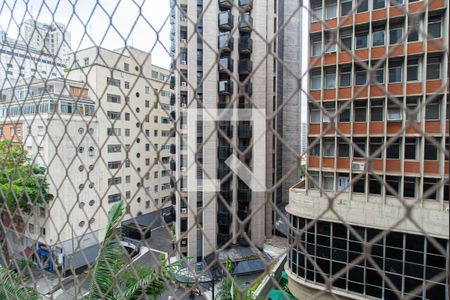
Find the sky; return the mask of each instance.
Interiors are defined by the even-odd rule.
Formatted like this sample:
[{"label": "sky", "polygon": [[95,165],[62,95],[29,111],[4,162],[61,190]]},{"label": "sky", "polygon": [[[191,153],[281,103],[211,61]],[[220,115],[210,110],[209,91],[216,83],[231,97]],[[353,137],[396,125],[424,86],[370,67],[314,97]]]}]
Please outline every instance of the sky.
[{"label": "sky", "polygon": [[169,68],[170,60],[169,52],[170,44],[170,24],[169,19],[170,15],[170,0],[37,0],[2,0],[0,6],[0,30],[5,31],[9,37],[16,38],[18,33],[18,25],[28,19],[33,19],[43,23],[59,22],[67,26],[67,30],[71,32],[71,44],[74,51],[97,45],[109,49],[123,48],[126,44],[152,53],[152,63],[162,67]]}]

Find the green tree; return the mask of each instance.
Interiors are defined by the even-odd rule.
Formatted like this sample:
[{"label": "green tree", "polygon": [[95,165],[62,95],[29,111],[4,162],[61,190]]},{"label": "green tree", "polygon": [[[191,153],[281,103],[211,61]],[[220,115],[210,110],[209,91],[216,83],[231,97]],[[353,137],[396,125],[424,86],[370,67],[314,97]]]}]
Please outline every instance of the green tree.
[{"label": "green tree", "polygon": [[2,203],[2,209],[7,208],[12,216],[18,208],[25,213],[29,213],[33,205],[47,203],[53,199],[53,195],[49,193],[49,186],[45,178],[46,170],[45,168],[29,164],[26,153],[23,149],[21,144],[14,143],[10,140],[0,140],[0,203]]},{"label": "green tree", "polygon": [[0,266],[0,299],[18,299],[37,300],[41,298],[37,292],[30,288],[24,287],[20,285],[20,277],[14,272],[4,268]]},{"label": "green tree", "polygon": [[109,222],[107,226],[105,235],[101,249],[94,265],[89,291],[88,299],[127,300],[132,300],[142,298],[143,294],[147,294],[152,295],[154,299],[166,290],[166,282],[172,280],[172,265],[166,265],[162,260],[160,270],[157,271],[150,267],[127,265],[123,251],[120,246],[119,241],[116,234],[116,230],[120,223],[124,212],[123,202],[121,201],[114,205],[108,213]]}]

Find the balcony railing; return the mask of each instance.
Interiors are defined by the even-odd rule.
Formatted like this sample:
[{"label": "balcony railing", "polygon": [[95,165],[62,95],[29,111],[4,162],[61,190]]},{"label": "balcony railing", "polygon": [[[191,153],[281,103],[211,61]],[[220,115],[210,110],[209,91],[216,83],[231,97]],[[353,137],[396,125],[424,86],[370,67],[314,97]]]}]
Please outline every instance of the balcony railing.
[{"label": "balcony railing", "polygon": [[218,16],[218,25],[220,30],[223,31],[229,31],[233,28],[234,22],[234,17],[231,12],[232,11],[226,10],[228,11],[221,11]]},{"label": "balcony railing", "polygon": [[249,59],[243,59],[239,60],[239,66],[238,70],[240,75],[247,75],[251,73],[253,65],[251,60]]},{"label": "balcony railing", "polygon": [[218,48],[223,52],[229,52],[233,50],[234,44],[234,40],[229,32],[224,32],[226,33],[221,33],[218,37]]},{"label": "balcony railing", "polygon": [[226,71],[233,72],[233,68],[234,60],[229,57],[221,57],[219,63],[218,68],[219,72],[224,73],[228,72]]},{"label": "balcony railing", "polygon": [[242,32],[249,32],[252,30],[253,24],[253,19],[249,12],[248,12],[244,14],[240,21],[239,26],[239,30]]},{"label": "balcony railing", "polygon": [[233,82],[230,80],[224,80],[218,82],[218,90],[219,94],[224,95],[228,95],[233,93]]},{"label": "balcony railing", "polygon": [[242,36],[244,37],[240,37],[239,40],[238,45],[239,53],[244,54],[248,54],[252,53],[253,49],[253,41],[251,37],[249,36]]},{"label": "balcony railing", "polygon": [[239,7],[244,10],[247,11],[251,10],[253,7],[253,0],[239,0]]},{"label": "balcony railing", "polygon": [[230,9],[233,5],[233,0],[218,0],[219,7],[222,9]]}]

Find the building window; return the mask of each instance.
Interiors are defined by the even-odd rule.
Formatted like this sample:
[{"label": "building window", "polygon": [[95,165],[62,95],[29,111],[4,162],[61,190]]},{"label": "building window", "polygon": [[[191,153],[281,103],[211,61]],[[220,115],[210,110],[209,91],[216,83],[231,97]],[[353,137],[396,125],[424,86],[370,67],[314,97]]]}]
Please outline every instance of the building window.
[{"label": "building window", "polygon": [[325,139],[323,142],[323,156],[326,157],[335,157],[335,144],[334,139]]},{"label": "building window", "polygon": [[319,40],[316,39],[312,41],[312,45],[311,46],[312,48],[311,53],[312,51],[312,56],[321,56],[322,54],[322,42],[319,38]]},{"label": "building window", "polygon": [[442,16],[440,15],[437,15],[433,16],[429,16],[428,19],[428,39],[440,38],[442,34]]},{"label": "building window", "polygon": [[349,157],[349,144],[347,142],[340,138],[338,141],[338,156],[341,157]]},{"label": "building window", "polygon": [[341,3],[341,16],[345,16],[350,14],[353,8],[353,1],[351,0],[342,0]]},{"label": "building window", "polygon": [[34,233],[34,224],[30,223],[29,224],[28,229],[30,233]]},{"label": "building window", "polygon": [[359,13],[368,11],[368,0],[357,0],[357,12]]},{"label": "building window", "polygon": [[124,116],[125,121],[129,121],[130,119],[130,113],[125,113]]},{"label": "building window", "polygon": [[[339,115],[339,121],[342,122],[350,122],[350,112],[351,104],[349,104],[345,102],[338,102],[339,106],[339,108],[341,111]],[[347,107],[341,110],[341,106],[342,108],[345,104],[346,106]]]},{"label": "building window", "polygon": [[320,184],[319,179],[319,173],[317,172],[310,172],[309,174],[311,178],[307,178],[310,179],[308,182],[310,188],[312,189],[316,189],[318,188],[318,184]]},{"label": "building window", "polygon": [[128,63],[124,63],[124,71],[128,72],[129,70],[129,64]]},{"label": "building window", "polygon": [[402,80],[402,65],[400,61],[389,62],[389,83],[394,83],[401,82]]},{"label": "building window", "polygon": [[321,89],[321,74],[320,70],[316,71],[312,71],[311,74],[311,90],[317,90]]},{"label": "building window", "polygon": [[428,57],[427,64],[427,70],[426,74],[427,80],[436,80],[441,79],[441,58],[439,57]]},{"label": "building window", "polygon": [[[402,115],[401,108],[397,105],[399,104],[395,103],[392,99],[389,99],[388,102],[387,121],[401,121],[402,119]],[[399,99],[399,101],[404,101],[401,99]]]},{"label": "building window", "polygon": [[126,191],[125,194],[126,199],[130,199],[131,197],[131,191]]},{"label": "building window", "polygon": [[326,3],[326,12],[325,10],[326,15],[326,19],[332,19],[337,17],[337,4],[336,2]]},{"label": "building window", "polygon": [[354,121],[357,122],[366,122],[366,117],[367,111],[366,113],[367,107],[367,100],[363,100],[359,101],[354,101]]},{"label": "building window", "polygon": [[[351,51],[352,49],[352,40],[353,42],[352,34],[353,34],[352,30],[344,30],[340,32],[341,48],[341,52],[346,51]],[[345,48],[343,47],[344,45],[345,47]]]},{"label": "building window", "polygon": [[[359,150],[355,147],[353,147],[353,156],[356,157],[364,157],[366,153],[366,138],[364,137],[355,137],[353,140],[353,144],[357,146],[359,149]],[[362,150],[362,154],[361,152]]]},{"label": "building window", "polygon": [[332,173],[325,173],[324,172],[322,180],[323,179],[322,185],[324,190],[327,191],[333,191],[334,189],[334,177]]},{"label": "building window", "polygon": [[[354,181],[353,182],[353,192],[358,193],[365,193],[365,180],[364,176]],[[353,174],[353,177],[356,177],[357,174]]]},{"label": "building window", "polygon": [[[416,97],[407,97],[406,100],[406,106],[409,112],[410,110],[411,112],[416,110],[418,106],[418,100],[420,100]],[[408,119],[417,120],[420,118],[420,111],[419,109],[416,113],[410,114],[408,113],[407,115]]]},{"label": "building window", "polygon": [[120,87],[120,80],[111,78],[109,77],[107,77],[107,85],[115,86]]},{"label": "building window", "polygon": [[158,79],[159,75],[160,74],[156,71],[152,71],[151,73],[151,77],[154,79]]},{"label": "building window", "polygon": [[415,81],[419,80],[419,58],[409,58],[407,61],[407,81]]},{"label": "building window", "polygon": [[439,120],[440,118],[440,104],[439,106],[440,99],[433,99],[432,101],[428,101],[426,104],[425,119],[428,120]]},{"label": "building window", "polygon": [[417,25],[417,20],[416,20],[409,18],[408,21],[408,42],[414,42],[419,40],[419,31],[421,27],[422,23],[422,19],[419,19]]},{"label": "building window", "polygon": [[335,103],[333,102],[328,102],[323,104],[323,109],[326,110],[327,114],[324,113],[323,116],[323,121],[324,123],[328,123],[331,121],[330,116],[333,116],[335,113]]},{"label": "building window", "polygon": [[365,69],[361,69],[359,66],[355,71],[355,85],[365,85],[367,82],[367,72]]},{"label": "building window", "polygon": [[379,180],[374,176],[370,175],[372,176],[369,176],[369,193],[371,194],[380,195],[381,193],[381,184]]},{"label": "building window", "polygon": [[335,53],[336,51],[336,42],[332,34],[327,34],[329,35],[325,35],[325,40],[324,45],[325,49],[325,53]]},{"label": "building window", "polygon": [[125,136],[130,136],[130,129],[126,128],[125,131]]},{"label": "building window", "polygon": [[107,149],[108,153],[112,153],[121,152],[121,145],[119,144],[109,144],[107,147]]},{"label": "building window", "polygon": [[390,27],[389,38],[390,45],[400,43],[402,39],[403,29],[403,24],[392,24]]},{"label": "building window", "polygon": [[415,177],[404,177],[403,194],[404,197],[416,198],[416,186],[417,178]]},{"label": "building window", "polygon": [[417,143],[418,145],[418,141],[416,138],[406,137],[405,140],[404,153],[405,159],[412,160],[416,160],[417,153],[416,148]]},{"label": "building window", "polygon": [[[386,149],[386,153],[387,159],[399,159],[400,157],[400,143],[398,138],[390,144]],[[391,141],[389,140],[386,142],[388,143]]]},{"label": "building window", "polygon": [[349,87],[351,84],[351,66],[343,66],[339,68],[339,86],[342,87]]},{"label": "building window", "polygon": [[322,21],[322,10],[321,1],[319,2],[315,2],[311,3],[313,13],[312,14],[312,20],[310,21],[315,22]]},{"label": "building window", "polygon": [[107,95],[107,102],[116,103],[121,103],[121,97],[120,95],[108,94]]},{"label": "building window", "polygon": [[[309,145],[311,145],[310,154],[312,156],[320,156],[320,140],[312,139],[310,139],[310,141]],[[314,145],[312,144],[315,143]]]},{"label": "building window", "polygon": [[84,60],[84,65],[87,66],[89,65],[89,57],[85,57]]},{"label": "building window", "polygon": [[375,71],[375,83],[382,84],[384,83],[384,65],[380,65]]},{"label": "building window", "polygon": [[320,123],[321,118],[320,117],[320,109],[316,107],[312,104],[310,106],[310,123]]},{"label": "building window", "polygon": [[[438,158],[438,154],[439,152],[437,147],[432,143],[426,139],[425,142],[424,155],[424,159],[427,160],[437,160]],[[434,138],[436,143],[439,145],[440,145],[440,138]]]},{"label": "building window", "polygon": [[366,49],[367,47],[367,42],[368,32],[366,31],[360,31],[355,33],[355,49]]},{"label": "building window", "polygon": [[107,111],[107,116],[109,120],[120,120],[120,112],[111,111]]},{"label": "building window", "polygon": [[116,169],[120,168],[121,164],[121,161],[110,161],[112,162],[108,162],[108,169]]},{"label": "building window", "polygon": [[374,10],[378,9],[385,8],[386,2],[385,0],[373,0],[373,8]]},{"label": "building window", "polygon": [[336,88],[336,74],[335,69],[327,69],[329,70],[325,70],[325,88],[328,89],[332,89]]},{"label": "building window", "polygon": [[384,120],[383,115],[384,117],[384,100],[371,100],[370,102],[371,108],[370,112],[371,116],[371,121],[382,121]]},{"label": "building window", "polygon": [[109,186],[113,185],[116,185],[121,183],[122,179],[121,177],[111,177],[113,178],[109,178],[108,180],[108,184]]},{"label": "building window", "polygon": [[377,47],[384,46],[385,42],[385,28],[383,27],[376,27],[373,29],[372,38],[372,45],[373,47]]},{"label": "building window", "polygon": [[129,89],[130,87],[130,83],[127,81],[124,82],[124,87],[125,89]]},{"label": "building window", "polygon": [[[387,182],[386,189],[386,195],[397,196],[398,196],[399,192],[399,189],[400,177],[396,176],[386,176],[386,184]],[[389,186],[390,188],[387,187]]]},{"label": "building window", "polygon": [[[379,137],[370,137],[369,144],[370,155],[373,156],[382,146],[383,142],[383,138]],[[383,151],[382,150],[373,158],[381,158],[382,156]]]},{"label": "building window", "polygon": [[437,182],[437,179],[435,178],[424,178],[423,181],[423,195],[424,199],[435,200],[437,200],[437,190],[435,190],[435,187],[434,187]]},{"label": "building window", "polygon": [[117,202],[121,200],[121,194],[119,193],[115,193],[117,194],[108,195],[108,203],[112,203]]}]

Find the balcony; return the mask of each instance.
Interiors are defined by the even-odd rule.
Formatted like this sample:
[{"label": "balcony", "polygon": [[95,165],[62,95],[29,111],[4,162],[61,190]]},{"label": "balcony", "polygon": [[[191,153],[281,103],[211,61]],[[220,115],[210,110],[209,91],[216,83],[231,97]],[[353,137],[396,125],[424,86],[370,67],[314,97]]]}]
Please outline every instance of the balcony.
[{"label": "balcony", "polygon": [[253,19],[250,13],[248,12],[244,14],[239,23],[239,28],[240,32],[250,32],[252,31],[253,23]]},{"label": "balcony", "polygon": [[234,22],[234,17],[229,9],[226,11],[221,11],[218,16],[218,22],[219,30],[222,31],[229,31],[233,28]]},{"label": "balcony", "polygon": [[232,8],[233,4],[233,0],[218,0],[219,7],[222,9],[228,9]]},{"label": "balcony", "polygon": [[225,160],[230,156],[232,152],[230,147],[228,146],[219,146],[218,149],[218,159],[221,160]]},{"label": "balcony", "polygon": [[229,52],[233,50],[234,40],[229,32],[224,32],[226,33],[221,33],[218,37],[218,47],[221,52]]},{"label": "balcony", "polygon": [[233,135],[233,128],[230,122],[228,121],[221,121],[220,123],[219,121],[218,129],[224,134],[228,137],[231,138]]},{"label": "balcony", "polygon": [[217,219],[219,224],[222,225],[230,225],[231,221],[231,215],[228,209],[224,208],[223,209],[219,209]]},{"label": "balcony", "polygon": [[223,80],[218,82],[218,93],[221,95],[229,95],[233,93],[233,82],[230,80]]},{"label": "balcony", "polygon": [[239,61],[239,65],[238,70],[240,75],[249,75],[252,71],[252,69],[253,65],[251,60],[249,59],[242,59],[240,60]]},{"label": "balcony", "polygon": [[175,144],[171,144],[170,147],[170,153],[172,154],[176,154],[176,145]]},{"label": "balcony", "polygon": [[250,139],[252,135],[252,127],[250,125],[246,124],[240,124],[238,130],[238,134],[239,138],[246,139]]},{"label": "balcony", "polygon": [[233,72],[233,68],[234,60],[229,57],[223,57],[219,59],[218,71],[221,73]]},{"label": "balcony", "polygon": [[244,10],[247,11],[251,10],[253,7],[253,0],[239,0],[239,7]]},{"label": "balcony", "polygon": [[238,47],[240,55],[241,54],[248,54],[252,53],[253,49],[253,41],[250,36],[244,36],[239,38]]}]

